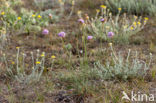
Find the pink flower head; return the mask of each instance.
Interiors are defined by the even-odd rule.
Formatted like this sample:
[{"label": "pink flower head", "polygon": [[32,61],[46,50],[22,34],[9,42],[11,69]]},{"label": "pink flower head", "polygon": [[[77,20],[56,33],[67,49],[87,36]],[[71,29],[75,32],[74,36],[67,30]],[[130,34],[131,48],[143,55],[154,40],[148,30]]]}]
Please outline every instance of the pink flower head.
[{"label": "pink flower head", "polygon": [[110,38],[114,36],[114,32],[108,32],[108,37]]},{"label": "pink flower head", "polygon": [[103,18],[99,20],[102,22],[104,22],[106,20]]},{"label": "pink flower head", "polygon": [[85,23],[83,19],[78,19],[78,22],[83,23],[81,24]]},{"label": "pink flower head", "polygon": [[87,40],[89,40],[93,39],[93,36],[89,36],[88,35]]},{"label": "pink flower head", "polygon": [[64,37],[63,38],[67,35],[66,34],[65,32],[62,32],[58,33],[59,38],[60,37]]},{"label": "pink flower head", "polygon": [[48,35],[49,34],[49,30],[48,29],[44,29],[42,32],[43,35]]},{"label": "pink flower head", "polygon": [[48,14],[50,19],[52,19],[52,14]]}]

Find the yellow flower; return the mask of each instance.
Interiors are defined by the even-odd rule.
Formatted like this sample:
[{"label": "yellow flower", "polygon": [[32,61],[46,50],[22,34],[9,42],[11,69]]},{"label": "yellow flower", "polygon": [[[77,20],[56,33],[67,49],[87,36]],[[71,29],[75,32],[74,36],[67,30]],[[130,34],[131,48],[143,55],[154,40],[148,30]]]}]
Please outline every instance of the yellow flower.
[{"label": "yellow flower", "polygon": [[111,11],[109,14],[110,18],[112,15]]},{"label": "yellow flower", "polygon": [[123,9],[119,8],[117,9],[120,11]]},{"label": "yellow flower", "polygon": [[57,1],[62,2],[62,0],[59,0]]},{"label": "yellow flower", "polygon": [[1,32],[2,34],[6,34],[6,29],[4,28],[2,28]]},{"label": "yellow flower", "polygon": [[86,19],[89,20],[89,18],[88,14],[85,14]]},{"label": "yellow flower", "polygon": [[33,14],[32,17],[35,17],[37,15]]},{"label": "yellow flower", "polygon": [[38,18],[42,18],[41,15],[38,15]]},{"label": "yellow flower", "polygon": [[131,25],[130,29],[133,30],[134,29]]},{"label": "yellow flower", "polygon": [[81,13],[80,9],[77,13],[79,16]]},{"label": "yellow flower", "polygon": [[5,15],[5,12],[1,12],[1,15]]},{"label": "yellow flower", "polygon": [[96,9],[96,12],[99,13],[101,11],[98,9]]},{"label": "yellow flower", "polygon": [[133,17],[136,19],[139,17],[135,16]]},{"label": "yellow flower", "polygon": [[84,23],[83,22],[82,27],[86,27],[86,24]]},{"label": "yellow flower", "polygon": [[109,29],[110,27],[111,26],[106,26],[106,29]]},{"label": "yellow flower", "polygon": [[138,26],[137,25],[137,23],[135,22],[133,22],[134,27]]},{"label": "yellow flower", "polygon": [[72,3],[72,5],[75,5],[75,1],[73,0]]},{"label": "yellow flower", "polygon": [[141,23],[141,22],[137,22],[137,23],[140,27]]},{"label": "yellow flower", "polygon": [[109,43],[110,48],[112,45],[112,43]]},{"label": "yellow flower", "polygon": [[58,0],[60,4],[63,4],[63,1],[62,0]]},{"label": "yellow flower", "polygon": [[89,16],[86,16],[86,19],[89,20]]},{"label": "yellow flower", "polygon": [[11,64],[15,64],[14,60],[13,62],[12,60]]},{"label": "yellow flower", "polygon": [[19,49],[21,47],[16,47],[16,49]]},{"label": "yellow flower", "polygon": [[149,18],[145,17],[144,19],[147,21]]},{"label": "yellow flower", "polygon": [[21,17],[16,18],[19,20],[21,20]]},{"label": "yellow flower", "polygon": [[147,20],[144,20],[144,23],[147,23]]},{"label": "yellow flower", "polygon": [[42,52],[41,57],[44,57],[45,56],[45,52]]},{"label": "yellow flower", "polygon": [[136,25],[138,23],[134,22],[133,21],[133,25]]},{"label": "yellow flower", "polygon": [[124,25],[123,28],[125,29],[129,26],[126,25]]},{"label": "yellow flower", "polygon": [[41,57],[44,57],[46,55],[42,54],[41,53]]},{"label": "yellow flower", "polygon": [[26,56],[26,54],[24,53],[21,54],[24,56]]},{"label": "yellow flower", "polygon": [[36,61],[36,64],[41,64],[41,62],[40,61]]},{"label": "yellow flower", "polygon": [[91,53],[95,53],[96,52],[94,48],[92,51],[91,49]]},{"label": "yellow flower", "polygon": [[107,7],[108,6],[102,5],[99,7],[106,9]]},{"label": "yellow flower", "polygon": [[51,58],[54,59],[57,57],[53,55],[52,54]]},{"label": "yellow flower", "polygon": [[5,5],[7,8],[10,6],[8,2],[6,2]]}]

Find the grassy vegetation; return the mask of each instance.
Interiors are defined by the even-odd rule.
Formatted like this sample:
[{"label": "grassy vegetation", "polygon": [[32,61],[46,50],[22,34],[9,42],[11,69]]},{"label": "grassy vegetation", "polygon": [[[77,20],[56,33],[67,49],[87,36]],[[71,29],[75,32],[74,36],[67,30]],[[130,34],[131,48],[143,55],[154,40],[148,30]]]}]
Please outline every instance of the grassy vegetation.
[{"label": "grassy vegetation", "polygon": [[106,0],[106,4],[110,9],[111,11],[115,13],[116,12],[117,14],[117,9],[119,8],[123,8],[123,12],[127,12],[131,14],[143,15],[147,14],[145,15],[155,15],[156,11],[156,1],[154,0],[141,0],[143,1],[137,0],[130,0],[132,1],[124,0]]},{"label": "grassy vegetation", "polygon": [[[123,91],[130,96],[133,91],[139,94],[151,94],[155,95],[156,75],[156,36],[155,28],[156,18],[153,14],[155,9],[154,3],[144,1],[136,5],[135,0],[132,0],[130,4],[125,3],[112,0],[107,1],[101,0],[95,2],[94,0],[68,0],[70,1],[62,0],[2,0],[0,3],[0,103],[79,103],[131,103],[131,100],[122,99],[123,95]],[[148,8],[148,14],[146,9],[141,9],[143,8]],[[144,99],[144,102],[149,102]]]}]

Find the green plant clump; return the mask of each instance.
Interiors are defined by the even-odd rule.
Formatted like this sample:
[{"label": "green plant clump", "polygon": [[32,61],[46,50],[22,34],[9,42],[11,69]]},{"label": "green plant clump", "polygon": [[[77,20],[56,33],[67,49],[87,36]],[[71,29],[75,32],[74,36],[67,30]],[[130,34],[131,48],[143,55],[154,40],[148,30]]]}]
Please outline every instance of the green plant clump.
[{"label": "green plant clump", "polygon": [[108,0],[105,2],[108,7],[113,13],[117,13],[118,9],[118,8],[122,8],[124,13],[125,12],[126,12],[130,14],[134,14],[141,15],[145,14],[150,15],[155,15],[156,13],[156,1],[154,0]]}]

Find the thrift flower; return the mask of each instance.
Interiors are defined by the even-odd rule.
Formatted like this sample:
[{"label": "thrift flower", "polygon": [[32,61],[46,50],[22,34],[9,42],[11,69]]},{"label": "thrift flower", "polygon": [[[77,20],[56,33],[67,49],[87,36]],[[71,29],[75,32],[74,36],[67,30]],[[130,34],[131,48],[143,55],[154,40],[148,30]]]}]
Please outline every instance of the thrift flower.
[{"label": "thrift flower", "polygon": [[114,36],[114,32],[108,32],[108,37],[110,38]]},{"label": "thrift flower", "polygon": [[78,19],[78,22],[83,23],[81,24],[85,23],[83,19]]},{"label": "thrift flower", "polygon": [[107,21],[107,18],[104,18],[100,19],[101,22],[103,22]]},{"label": "thrift flower", "polygon": [[87,40],[89,40],[93,39],[93,36],[89,36],[88,35]]},{"label": "thrift flower", "polygon": [[44,29],[42,32],[43,35],[48,35],[49,34],[49,30],[48,29]]},{"label": "thrift flower", "polygon": [[103,18],[99,20],[102,22],[104,22],[106,20]]},{"label": "thrift flower", "polygon": [[52,14],[49,14],[49,18],[52,19]]},{"label": "thrift flower", "polygon": [[59,38],[60,37],[64,37],[63,38],[67,35],[66,34],[65,32],[62,32],[58,33]]},{"label": "thrift flower", "polygon": [[83,52],[83,50],[80,50],[81,55]]}]

